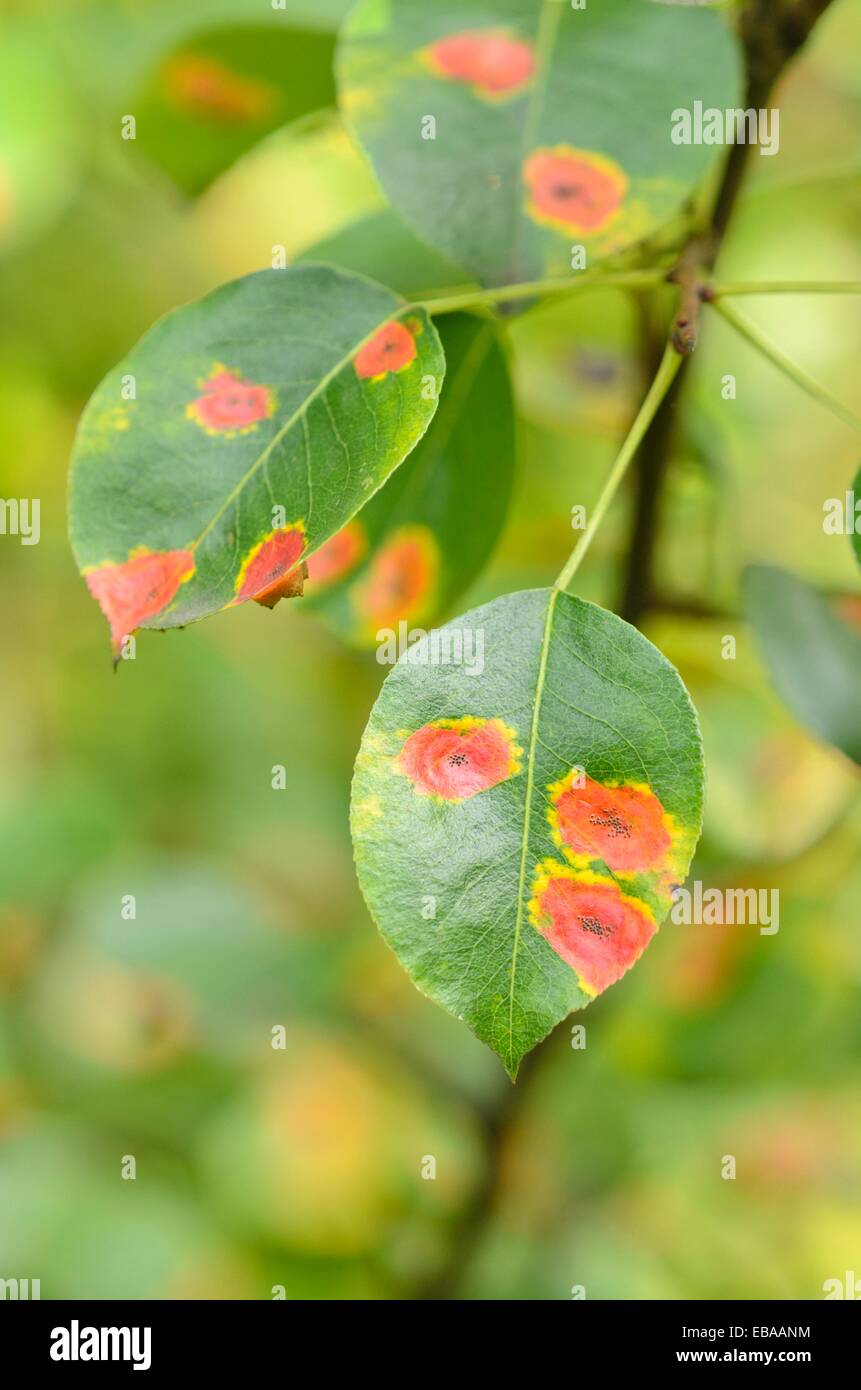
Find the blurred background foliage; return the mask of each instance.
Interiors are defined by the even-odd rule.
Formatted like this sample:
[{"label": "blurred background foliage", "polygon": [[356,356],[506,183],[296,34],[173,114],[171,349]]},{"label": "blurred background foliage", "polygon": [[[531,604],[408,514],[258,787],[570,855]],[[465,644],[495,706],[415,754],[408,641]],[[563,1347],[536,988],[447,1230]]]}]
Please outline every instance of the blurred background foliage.
[{"label": "blurred background foliage", "polygon": [[[113,675],[104,623],[76,573],[65,535],[65,472],[77,415],[95,382],[162,312],[230,278],[332,241],[352,263],[381,259],[397,287],[437,289],[463,278],[392,225],[371,173],[334,113],[330,56],[345,0],[287,0],[286,13],[239,0],[62,0],[4,6],[0,34],[0,452],[3,497],[40,497],[43,535],[37,548],[0,537],[0,611],[5,635],[0,720],[0,1278],[41,1278],[43,1297],[265,1297],[409,1297],[441,1264],[486,1163],[481,1116],[509,1086],[496,1059],[411,987],[369,923],[353,879],[346,813],[352,758],[385,669],[340,638],[312,604],[236,611],[182,633],[140,635],[137,660]],[[740,607],[740,573],[750,561],[781,565],[834,595],[861,592],[848,541],[822,532],[822,501],[843,495],[857,468],[857,440],[711,318],[691,372],[661,528],[658,565],[665,604],[645,628],[681,671],[702,717],[708,772],[707,827],[692,875],[708,885],[780,889],[780,929],[666,926],[637,969],[586,1013],[586,1050],[559,1035],[546,1047],[529,1101],[503,1148],[503,1194],[457,1292],[464,1297],[565,1299],[581,1283],[590,1298],[814,1298],[861,1259],[861,945],[858,774],[840,754],[801,729],[774,694]],[[509,323],[505,346],[517,391],[519,454],[513,499],[491,562],[456,607],[550,580],[571,546],[570,508],[592,502],[643,387],[638,341],[642,306],[619,292],[600,292],[526,312]],[[720,267],[722,278],[861,278],[861,10],[838,0],[781,88],[781,154],[756,159]],[[824,297],[745,301],[765,331],[847,401],[857,380],[861,324],[849,301]],[[583,596],[616,606],[629,522],[624,499],[610,515],[577,582]],[[721,1155],[737,1155],[737,1181],[721,1181]],[[738,400],[720,398],[725,373],[738,376]],[[138,139],[119,138],[126,114],[137,116]],[[499,500],[491,459],[485,480],[489,507]],[[136,1157],[137,1180],[121,1181],[123,1155]],[[272,790],[272,765],[286,766],[286,790]],[[737,659],[721,658],[724,635],[736,635]],[[437,1181],[420,1177],[426,1155],[436,1157]],[[136,920],[120,915],[126,894],[137,897]]]}]

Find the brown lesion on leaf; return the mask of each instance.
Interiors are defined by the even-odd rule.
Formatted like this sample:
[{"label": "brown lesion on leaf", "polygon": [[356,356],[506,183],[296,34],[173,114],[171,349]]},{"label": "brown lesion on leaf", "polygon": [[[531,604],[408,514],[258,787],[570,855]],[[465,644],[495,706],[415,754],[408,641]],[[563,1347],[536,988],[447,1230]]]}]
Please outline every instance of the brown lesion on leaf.
[{"label": "brown lesion on leaf", "polygon": [[304,592],[304,583],[308,576],[308,565],[303,561],[297,568],[262,593],[255,596],[254,601],[272,610],[282,598],[291,598],[302,597]]}]

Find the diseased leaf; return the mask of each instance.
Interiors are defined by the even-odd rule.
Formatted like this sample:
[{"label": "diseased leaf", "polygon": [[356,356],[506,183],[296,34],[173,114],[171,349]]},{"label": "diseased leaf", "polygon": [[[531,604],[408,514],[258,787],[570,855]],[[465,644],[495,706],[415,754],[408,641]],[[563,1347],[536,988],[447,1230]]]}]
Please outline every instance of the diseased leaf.
[{"label": "diseased leaf", "polygon": [[644,637],[613,614],[554,589],[508,595],[465,615],[419,643],[391,672],[374,707],[356,762],[351,819],[359,881],[374,919],[420,990],[462,1019],[499,1054],[513,1078],[523,1055],[572,1010],[583,1007],[634,964],[667,913],[672,887],[684,879],[700,831],[703,788],[702,752],[695,714],[677,673]]},{"label": "diseased leaf", "polygon": [[749,566],[742,577],[745,609],[754,626],[774,687],[801,724],[861,765],[861,628],[859,599],[830,600],[793,575],[774,566]]},{"label": "diseased leaf", "polygon": [[251,598],[270,607],[287,593],[301,592],[302,565],[361,508],[420,439],[435,411],[445,365],[438,337],[426,313],[371,282],[329,267],[308,265],[248,275],[163,318],[97,388],[82,417],[74,449],[70,496],[71,536],[76,559],[109,622],[115,653],[125,635],[138,627],[177,627]]},{"label": "diseased leaf", "polygon": [[643,0],[608,0],[577,10],[564,0],[441,1],[431,6],[420,0],[362,0],[346,23],[337,55],[341,106],[368,151],[389,200],[433,245],[493,285],[570,273],[572,244],[585,246],[590,264],[640,241],[675,214],[719,153],[712,145],[672,142],[674,111],[737,106],[741,73],[737,45],[722,18],[705,10],[658,6]]}]

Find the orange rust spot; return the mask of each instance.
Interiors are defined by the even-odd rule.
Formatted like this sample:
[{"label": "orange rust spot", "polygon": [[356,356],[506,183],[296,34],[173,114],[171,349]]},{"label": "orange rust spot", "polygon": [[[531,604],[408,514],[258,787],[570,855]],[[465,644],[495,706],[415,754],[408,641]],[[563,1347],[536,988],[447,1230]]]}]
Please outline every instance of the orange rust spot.
[{"label": "orange rust spot", "polygon": [[381,547],[373,559],[367,577],[354,587],[353,602],[371,628],[394,627],[399,621],[414,617],[426,607],[434,590],[438,568],[438,550],[432,534],[425,526],[408,526],[396,531]]},{"label": "orange rust spot", "polygon": [[624,894],[614,881],[586,871],[577,872],[548,859],[538,867],[535,891],[529,906],[530,920],[561,958],[576,971],[581,988],[594,997],[619,979],[640,956],[657,929],[654,918],[646,905]]},{"label": "orange rust spot", "polygon": [[257,122],[270,116],[278,104],[278,93],[269,83],[238,74],[217,60],[204,55],[183,53],[170,61],[164,71],[163,80],[166,95],[171,104],[196,116],[237,124]]},{"label": "orange rust spot", "polygon": [[463,801],[506,780],[520,770],[520,751],[515,742],[515,733],[499,719],[486,719],[467,716],[459,719],[443,719],[426,724],[409,736],[395,761],[395,767],[409,778],[418,794],[453,802]]},{"label": "orange rust spot", "polygon": [[646,784],[602,785],[576,770],[549,788],[551,805],[548,815],[557,842],[578,864],[600,859],[614,872],[644,872],[665,868],[672,841],[669,820],[659,799]]},{"label": "orange rust spot", "polygon": [[204,389],[204,394],[186,406],[186,415],[210,433],[225,433],[247,432],[274,413],[275,405],[273,394],[267,387],[249,382],[221,367],[216,367],[208,379],[200,383]]},{"label": "orange rust spot", "polygon": [[460,33],[445,37],[427,48],[424,55],[427,66],[437,75],[470,85],[478,95],[491,98],[508,96],[523,89],[535,73],[535,61],[531,45],[513,36],[509,30],[493,29]]},{"label": "orange rust spot", "polygon": [[253,600],[268,608],[273,608],[281,598],[301,595],[306,571],[304,564],[297,569],[297,563],[305,545],[304,528],[301,521],[275,531],[254,546],[245,559],[236,581],[236,603]]},{"label": "orange rust spot", "polygon": [[523,167],[523,179],[529,191],[528,212],[538,222],[568,231],[588,233],[604,228],[618,213],[628,189],[628,179],[623,170],[613,161],[601,155],[561,145],[551,148],[537,148],[526,160]]},{"label": "orange rust spot", "polygon": [[194,557],[189,550],[154,552],[141,549],[132,553],[125,563],[102,565],[84,574],[90,593],[98,602],[109,624],[114,652],[118,653],[123,640],[145,621],[157,615],[173,599],[179,588],[194,572]]},{"label": "orange rust spot", "polygon": [[364,553],[367,543],[364,529],[360,522],[354,520],[349,523],[323,544],[307,561],[308,578],[316,585],[332,584],[354,568]]},{"label": "orange rust spot", "polygon": [[416,346],[413,334],[406,324],[393,320],[381,327],[356,355],[354,363],[358,376],[363,379],[377,379],[392,371],[398,371],[409,365],[416,356]]},{"label": "orange rust spot", "polygon": [[836,614],[850,626],[861,630],[861,597],[849,594],[838,596],[833,603]]}]

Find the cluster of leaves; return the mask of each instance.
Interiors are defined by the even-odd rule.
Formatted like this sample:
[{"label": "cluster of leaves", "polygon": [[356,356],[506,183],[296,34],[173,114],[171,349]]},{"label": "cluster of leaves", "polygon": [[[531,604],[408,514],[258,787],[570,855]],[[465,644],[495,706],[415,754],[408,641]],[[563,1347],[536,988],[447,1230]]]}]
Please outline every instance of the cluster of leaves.
[{"label": "cluster of leaves", "polygon": [[[250,600],[267,606],[303,592],[350,641],[368,645],[382,629],[438,622],[482,568],[505,519],[513,471],[514,410],[504,345],[505,314],[494,311],[576,282],[584,255],[590,274],[646,267],[688,236],[687,208],[715,164],[714,148],[670,143],[667,116],[675,107],[736,105],[742,64],[724,19],[710,10],[636,0],[608,0],[580,12],[558,1],[490,0],[478,5],[362,0],[341,31],[335,64],[339,103],[392,206],[294,263],[237,279],[159,322],[97,388],[82,418],[74,452],[70,494],[71,540],[78,564],[107,619],[118,658],[134,629],[178,627]],[[703,772],[697,719],[677,673],[649,642],[615,615],[568,595],[555,586],[506,596],[421,637],[392,670],[372,713],[355,768],[353,830],[360,883],[375,920],[420,989],[468,1023],[515,1076],[521,1057],[556,1024],[619,978],[639,957],[667,912],[673,886],[685,878],[701,827]],[[212,174],[182,163],[184,143],[167,132],[177,178],[194,191]],[[172,74],[211,99],[220,58],[213,48],[206,70]],[[261,93],[236,83],[218,99],[263,108]],[[665,66],[667,52],[685,52],[685,63]],[[471,643],[481,662],[458,660]]]}]

